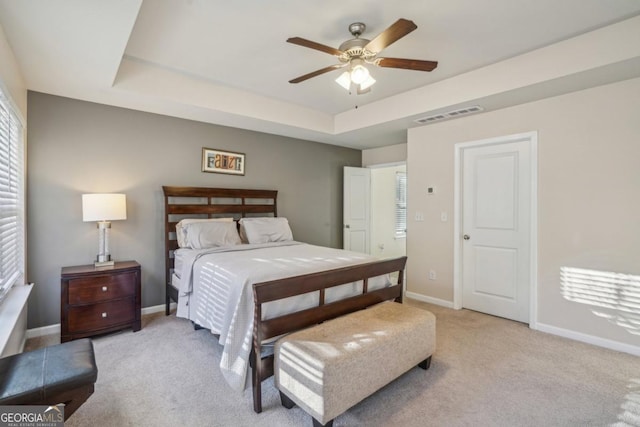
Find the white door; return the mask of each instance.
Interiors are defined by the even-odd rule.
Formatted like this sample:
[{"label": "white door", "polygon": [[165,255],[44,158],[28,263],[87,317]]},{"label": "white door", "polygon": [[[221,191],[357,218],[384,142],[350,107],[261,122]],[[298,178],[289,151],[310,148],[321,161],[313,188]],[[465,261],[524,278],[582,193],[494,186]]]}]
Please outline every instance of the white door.
[{"label": "white door", "polygon": [[531,196],[532,192],[531,145],[529,138],[514,141],[466,148],[462,152],[462,224],[461,228],[462,264],[462,307],[523,322],[529,322],[530,293],[531,289]]},{"label": "white door", "polygon": [[349,250],[357,252],[368,253],[369,249],[370,233],[370,183],[371,179],[370,174],[370,170],[366,168],[344,167],[343,196],[343,248]]}]

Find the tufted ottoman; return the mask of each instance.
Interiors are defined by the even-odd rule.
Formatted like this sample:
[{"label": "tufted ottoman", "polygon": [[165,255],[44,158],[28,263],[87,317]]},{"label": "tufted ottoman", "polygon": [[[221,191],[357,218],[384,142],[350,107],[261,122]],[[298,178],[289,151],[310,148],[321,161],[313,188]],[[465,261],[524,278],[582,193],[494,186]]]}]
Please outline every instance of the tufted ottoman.
[{"label": "tufted ottoman", "polygon": [[435,316],[428,311],[393,302],[384,302],[288,335],[277,341],[275,347],[275,383],[280,392],[283,406],[290,408],[296,404],[312,416],[314,425],[332,426],[333,419],[416,365],[428,370],[432,354],[435,350]]}]

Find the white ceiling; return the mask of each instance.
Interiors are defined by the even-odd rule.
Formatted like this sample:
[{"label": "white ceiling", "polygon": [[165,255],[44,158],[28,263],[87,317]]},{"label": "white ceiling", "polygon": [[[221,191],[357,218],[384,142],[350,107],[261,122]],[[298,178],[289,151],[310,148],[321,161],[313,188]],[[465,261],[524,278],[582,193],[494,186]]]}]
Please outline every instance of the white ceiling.
[{"label": "white ceiling", "polygon": [[[412,119],[475,103],[489,110],[640,75],[640,0],[409,0],[394,2],[366,0],[308,2],[288,0],[230,2],[217,0],[0,0],[0,23],[13,50],[30,90],[190,119],[363,149],[406,142],[406,129],[417,125]],[[432,73],[375,67],[371,71],[377,82],[370,94],[353,96],[332,81],[341,73],[337,70],[298,84],[288,84],[288,80],[338,62],[330,55],[284,42],[289,37],[298,36],[336,48],[350,37],[348,25],[359,20],[368,26],[363,38],[372,38],[400,18],[412,19],[419,28],[384,50],[382,56],[434,60],[440,63]]]}]

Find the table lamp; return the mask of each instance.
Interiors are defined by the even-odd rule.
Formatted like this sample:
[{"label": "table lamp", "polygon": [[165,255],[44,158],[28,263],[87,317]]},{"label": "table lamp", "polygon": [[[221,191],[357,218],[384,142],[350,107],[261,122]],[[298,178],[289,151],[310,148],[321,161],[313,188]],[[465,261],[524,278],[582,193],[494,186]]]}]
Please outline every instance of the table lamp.
[{"label": "table lamp", "polygon": [[111,258],[109,247],[109,231],[111,227],[111,220],[126,220],[126,198],[125,194],[108,194],[102,193],[98,194],[82,194],[83,222],[96,221],[99,235],[97,259],[94,264],[97,267],[113,266],[114,262]]}]

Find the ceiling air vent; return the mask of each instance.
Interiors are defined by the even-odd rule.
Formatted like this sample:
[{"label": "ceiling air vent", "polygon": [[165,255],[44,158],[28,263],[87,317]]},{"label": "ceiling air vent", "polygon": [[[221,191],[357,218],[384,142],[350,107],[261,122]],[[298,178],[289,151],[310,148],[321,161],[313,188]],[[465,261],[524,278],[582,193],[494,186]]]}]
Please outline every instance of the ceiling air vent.
[{"label": "ceiling air vent", "polygon": [[483,111],[483,107],[477,106],[473,106],[461,108],[447,112],[421,118],[414,120],[417,123],[422,124],[426,124],[438,121],[450,119],[465,115],[471,114]]}]

